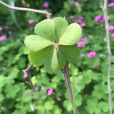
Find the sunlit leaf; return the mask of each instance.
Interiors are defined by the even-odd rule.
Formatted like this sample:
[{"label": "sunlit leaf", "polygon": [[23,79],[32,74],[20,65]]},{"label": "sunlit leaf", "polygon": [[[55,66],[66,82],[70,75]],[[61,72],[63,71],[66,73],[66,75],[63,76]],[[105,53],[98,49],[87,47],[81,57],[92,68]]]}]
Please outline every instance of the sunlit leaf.
[{"label": "sunlit leaf", "polygon": [[25,44],[28,48],[29,50],[34,51],[38,51],[52,44],[52,42],[50,42],[50,41],[36,35],[30,35],[26,37],[24,43],[25,41]]}]

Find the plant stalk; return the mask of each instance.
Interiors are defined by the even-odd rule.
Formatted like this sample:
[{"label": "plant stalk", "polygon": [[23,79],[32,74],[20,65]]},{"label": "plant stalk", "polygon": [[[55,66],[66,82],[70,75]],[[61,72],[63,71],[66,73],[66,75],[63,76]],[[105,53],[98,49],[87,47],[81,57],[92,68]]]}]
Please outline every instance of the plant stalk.
[{"label": "plant stalk", "polygon": [[107,16],[107,10],[108,0],[104,0],[104,6],[103,11],[104,9],[105,24],[106,34],[107,41],[108,55],[108,81],[107,79],[108,87],[109,100],[110,114],[113,114],[112,109],[112,104],[111,91],[111,81],[110,83],[111,79],[110,81],[111,76],[110,78],[111,72],[111,48],[110,43],[109,32],[108,28],[109,26]]},{"label": "plant stalk", "polygon": [[[68,61],[65,66],[61,71],[64,77],[67,88],[69,95],[72,106],[72,107],[74,110],[73,106],[74,108],[73,103],[73,96],[71,86],[69,75],[68,66]],[[76,114],[79,114],[78,110],[75,104],[75,110]]]},{"label": "plant stalk", "polygon": [[48,11],[44,10],[38,10],[29,8],[17,7],[10,6],[0,0],[0,4],[4,5],[5,6],[10,9],[24,11],[29,11],[37,13],[45,14],[47,17],[48,18],[50,18],[51,15]]},{"label": "plant stalk", "polygon": [[24,70],[23,71],[23,72],[27,72],[28,76],[28,79],[32,89],[36,94],[37,92],[33,84],[32,85],[31,76],[30,70],[32,69],[33,65],[31,64],[28,66],[29,67]]}]

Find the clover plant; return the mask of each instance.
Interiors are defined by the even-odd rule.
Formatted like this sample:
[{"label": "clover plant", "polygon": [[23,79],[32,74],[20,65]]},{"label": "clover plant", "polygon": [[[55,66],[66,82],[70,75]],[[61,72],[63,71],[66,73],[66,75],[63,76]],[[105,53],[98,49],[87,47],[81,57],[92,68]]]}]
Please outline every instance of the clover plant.
[{"label": "clover plant", "polygon": [[55,73],[56,71],[61,69],[65,66],[66,62],[73,63],[71,64],[76,64],[79,58],[80,54],[79,48],[75,45],[79,41],[82,34],[82,30],[80,26],[76,23],[71,23],[73,24],[68,25],[68,23],[65,19],[61,17],[57,17],[52,20],[48,19],[46,19],[42,21],[37,24],[36,25],[34,29],[36,35],[30,35],[25,38],[25,44],[26,46],[30,51],[28,55],[29,62],[30,61],[34,66],[38,67],[44,64],[44,67],[47,72],[51,74]]}]

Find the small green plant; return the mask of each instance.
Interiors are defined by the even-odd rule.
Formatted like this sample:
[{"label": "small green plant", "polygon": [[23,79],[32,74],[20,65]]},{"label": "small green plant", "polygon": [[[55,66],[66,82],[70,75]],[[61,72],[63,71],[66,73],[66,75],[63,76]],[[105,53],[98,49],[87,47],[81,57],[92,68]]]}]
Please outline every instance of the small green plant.
[{"label": "small green plant", "polygon": [[49,73],[53,74],[54,73],[59,69],[62,69],[65,65],[67,61],[70,63],[76,64],[79,58],[80,54],[79,48],[75,45],[80,39],[82,32],[81,28],[78,24],[74,23],[73,23],[68,26],[68,22],[63,18],[61,17],[57,17],[52,20],[48,19],[46,19],[42,21],[36,25],[34,30],[35,30],[36,35],[30,35],[25,38],[25,44],[28,48],[30,51],[30,53],[28,55],[29,61],[34,65],[37,67],[38,67],[44,64],[45,70]]},{"label": "small green plant", "polygon": [[[69,94],[72,105],[74,110],[74,114],[78,113],[77,108],[75,108],[74,89],[74,81],[73,84],[73,94],[72,96],[72,91],[68,74],[68,70],[69,69],[65,70],[67,68],[68,64],[65,64],[68,62],[72,64],[72,68],[73,68],[73,64],[76,64],[79,58],[80,54],[79,48],[76,45],[76,43],[80,40],[82,33],[82,31],[81,26],[75,23],[68,25],[67,21],[63,18],[61,17],[57,17],[52,20],[48,19],[44,20],[36,25],[35,28],[35,33],[38,35],[31,35],[27,36],[25,40],[25,44],[28,48],[30,51],[30,53],[28,55],[29,61],[34,65],[38,67],[44,64],[44,67],[47,72],[51,74],[55,73],[57,70],[61,70],[64,66],[64,72],[62,71],[65,78],[65,80]],[[73,76],[74,78],[74,75]]]}]

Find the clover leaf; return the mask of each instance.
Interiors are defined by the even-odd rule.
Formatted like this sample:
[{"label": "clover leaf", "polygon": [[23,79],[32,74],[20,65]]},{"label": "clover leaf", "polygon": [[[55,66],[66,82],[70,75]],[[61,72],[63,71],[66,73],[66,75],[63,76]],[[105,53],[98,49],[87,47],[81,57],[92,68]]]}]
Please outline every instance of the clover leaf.
[{"label": "clover leaf", "polygon": [[37,24],[36,25],[34,30],[36,35],[30,35],[26,37],[24,42],[25,42],[26,47],[30,50],[30,53],[28,54],[28,58],[31,63],[37,67],[38,67],[44,64],[45,69],[48,73],[52,74],[56,72],[58,69],[62,69],[65,65],[67,61],[73,64],[76,64],[79,58],[80,54],[79,48],[75,45],[80,39],[82,32],[80,25],[76,24],[78,23],[73,23],[68,26],[68,22],[63,18],[61,17],[57,17],[52,20],[48,19],[46,19],[42,21]]}]

